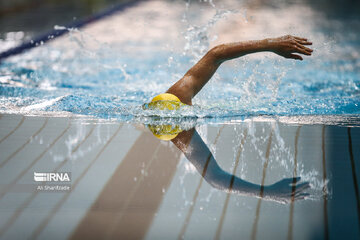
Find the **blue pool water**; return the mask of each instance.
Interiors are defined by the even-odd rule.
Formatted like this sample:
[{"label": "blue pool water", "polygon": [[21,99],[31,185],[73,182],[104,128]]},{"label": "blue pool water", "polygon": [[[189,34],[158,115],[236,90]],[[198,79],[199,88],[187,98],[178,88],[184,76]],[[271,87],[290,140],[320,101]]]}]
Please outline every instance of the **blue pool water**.
[{"label": "blue pool water", "polygon": [[[165,91],[189,69],[206,51],[211,46],[216,36],[212,31],[218,21],[225,21],[230,16],[238,13],[226,11],[219,11],[204,22],[199,24],[192,18],[191,10],[184,8],[185,21],[179,18],[179,22],[186,22],[178,29],[181,43],[174,47],[170,38],[148,43],[144,51],[143,43],[136,41],[129,41],[111,45],[97,43],[97,36],[74,30],[66,37],[56,40],[59,44],[46,44],[27,53],[2,62],[0,66],[0,112],[5,113],[40,114],[49,113],[62,115],[66,112],[98,118],[146,122],[152,120],[154,116],[190,119],[194,121],[222,123],[227,120],[263,115],[291,116],[302,115],[360,115],[360,19],[342,20],[332,20],[325,17],[311,19],[311,28],[307,31],[296,31],[289,27],[288,32],[308,37],[314,42],[314,55],[302,62],[284,59],[268,54],[244,57],[222,65],[215,76],[194,100],[194,106],[185,108],[180,111],[158,112],[141,109],[142,105],[156,95]],[[87,47],[88,42],[95,43],[96,48]],[[71,49],[61,42],[71,43]],[[132,53],[128,48],[135,49]],[[264,36],[259,33],[258,38]]]},{"label": "blue pool water", "polygon": [[[138,239],[181,238],[188,239],[274,239],[358,239],[360,235],[360,202],[359,187],[360,128],[351,126],[360,126],[360,18],[355,16],[332,16],[307,4],[286,4],[284,0],[264,6],[265,1],[194,1],[144,1],[139,5],[80,30],[69,29],[69,34],[0,63],[0,213],[0,239],[50,239],[54,236],[61,239],[104,238],[123,238],[127,236]],[[194,106],[175,111],[142,110],[142,105],[156,95],[165,91],[176,81],[212,46],[224,42],[281,36],[291,34],[307,37],[313,42],[314,55],[301,62],[281,58],[269,53],[254,54],[223,64],[213,78],[194,99]],[[259,187],[259,196],[247,191],[238,194],[231,192],[236,183],[221,172],[209,175],[228,183],[229,188],[223,188],[206,175],[214,162],[224,171],[256,185],[269,186],[286,178],[301,177],[300,184],[309,183],[311,187],[303,191],[305,199],[281,198],[281,190],[270,199],[263,195],[265,187]],[[38,191],[34,179],[34,172],[41,173],[71,172],[71,190],[52,194]],[[189,145],[182,146],[160,141],[150,132],[157,124],[167,129],[169,124],[177,125],[176,130],[194,128]],[[27,33],[7,33],[0,41],[0,51],[20,43]],[[208,161],[203,168],[199,169],[195,158]],[[142,125],[153,125],[148,129]],[[291,186],[292,191],[300,189]]]}]

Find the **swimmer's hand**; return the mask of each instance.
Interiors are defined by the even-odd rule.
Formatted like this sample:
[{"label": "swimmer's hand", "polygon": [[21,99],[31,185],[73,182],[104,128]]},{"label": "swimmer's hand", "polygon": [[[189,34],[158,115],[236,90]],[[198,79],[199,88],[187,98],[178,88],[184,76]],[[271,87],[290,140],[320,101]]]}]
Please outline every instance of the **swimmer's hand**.
[{"label": "swimmer's hand", "polygon": [[286,58],[289,58],[299,60],[303,60],[302,56],[293,53],[298,53],[310,56],[312,54],[313,50],[307,47],[304,46],[307,45],[312,45],[312,42],[309,41],[305,38],[304,38],[288,35],[280,37],[267,39],[271,51],[277,54]]},{"label": "swimmer's hand", "polygon": [[298,184],[299,180],[300,182],[300,177],[295,177],[297,178],[287,178],[280,181],[271,185],[267,186],[264,187],[264,192],[262,197],[267,200],[275,201],[284,204],[289,203],[292,201],[303,199],[308,196],[309,196],[309,194],[304,192],[304,190],[308,189],[310,186],[308,182],[306,182]]}]

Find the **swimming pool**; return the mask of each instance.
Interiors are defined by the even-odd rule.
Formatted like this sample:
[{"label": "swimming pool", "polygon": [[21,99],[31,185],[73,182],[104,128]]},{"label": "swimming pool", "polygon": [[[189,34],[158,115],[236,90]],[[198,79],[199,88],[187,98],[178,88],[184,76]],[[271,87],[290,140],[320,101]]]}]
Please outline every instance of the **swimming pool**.
[{"label": "swimming pool", "polygon": [[[26,237],[45,239],[56,236],[62,239],[130,237],[156,239],[166,236],[170,238],[211,238],[284,239],[358,238],[359,234],[359,191],[358,187],[359,131],[360,44],[360,18],[334,18],[308,4],[293,4],[283,3],[277,7],[230,1],[212,4],[207,2],[189,4],[163,1],[147,1],[80,30],[70,30],[69,34],[21,55],[4,60],[0,66],[0,114],[1,183],[0,208],[2,213],[0,237],[7,239]],[[219,43],[283,35],[289,33],[307,37],[314,42],[314,55],[302,62],[289,61],[267,54],[249,56],[224,64],[210,82],[194,100],[195,106],[178,111],[164,112],[144,111],[140,106],[158,94],[163,92],[185,73],[210,47]],[[231,194],[214,188],[194,167],[173,144],[157,140],[144,126],[148,124],[177,124],[188,130],[194,127],[214,155],[218,164],[226,171],[254,183],[272,184],[284,178],[299,176],[311,185],[307,199],[283,204],[256,198],[252,196]],[[34,172],[71,172],[71,190],[54,193],[35,191]]]},{"label": "swimming pool", "polygon": [[[203,6],[207,12],[200,15],[194,15],[196,7],[185,9],[184,4],[176,4],[170,15],[160,12],[161,6],[158,2],[158,8],[143,12],[134,10],[114,18],[119,22],[116,27],[110,24],[100,31],[94,26],[89,26],[83,31],[72,30],[69,35],[19,56],[4,61],[0,69],[2,82],[1,91],[1,112],[6,113],[68,112],[107,119],[114,118],[121,121],[134,121],[153,114],[142,110],[140,106],[157,94],[166,91],[169,86],[183,75],[191,65],[216,43],[266,37],[263,33],[265,28],[267,37],[290,33],[306,36],[314,42],[314,55],[302,62],[297,62],[281,59],[270,54],[249,56],[224,64],[212,80],[195,99],[195,107],[174,113],[164,113],[171,116],[216,119],[215,122],[222,123],[224,118],[230,119],[261,115],[310,115],[359,114],[359,47],[360,41],[358,31],[360,23],[359,19],[343,21],[326,18],[305,5],[295,6],[290,5],[282,9],[247,9],[246,13],[244,6],[232,6],[238,12]],[[238,25],[240,29],[229,33],[216,28],[226,29]],[[291,17],[292,23],[287,26],[281,23],[284,17]],[[162,15],[168,19],[166,25],[160,21]],[[108,32],[115,34],[116,39],[109,39]],[[266,21],[273,21],[273,27],[267,26]],[[168,31],[170,36],[166,39],[161,37]],[[139,15],[143,17],[130,24],[130,19],[137,20]],[[294,30],[294,25],[303,27]]]}]

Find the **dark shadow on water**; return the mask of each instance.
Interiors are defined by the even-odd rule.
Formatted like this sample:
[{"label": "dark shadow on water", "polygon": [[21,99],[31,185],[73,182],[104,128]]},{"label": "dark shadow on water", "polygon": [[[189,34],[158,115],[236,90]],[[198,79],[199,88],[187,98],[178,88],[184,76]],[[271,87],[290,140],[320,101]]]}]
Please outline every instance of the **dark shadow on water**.
[{"label": "dark shadow on water", "polygon": [[[313,201],[321,206],[318,222],[312,226],[313,230],[310,239],[358,239],[360,226],[360,200],[358,183],[360,175],[360,165],[358,161],[360,154],[360,127],[348,127],[321,125],[297,127],[295,139],[295,160],[299,150],[302,158],[309,158],[307,163],[322,166],[318,173],[319,180],[324,183],[322,194],[318,195],[315,200],[305,200],[302,205],[309,205]],[[268,186],[263,185],[264,181],[260,184],[250,183],[236,176],[223,170],[218,164],[213,155],[195,128],[180,132],[178,126],[170,137],[174,145],[183,152],[187,160],[191,162],[203,179],[214,188],[232,194],[259,198],[258,205],[252,231],[251,239],[256,239],[257,228],[259,220],[264,213],[260,212],[261,199],[284,203],[291,203],[295,200],[311,197],[307,192],[309,186],[309,182],[299,183],[300,177],[283,179],[278,182]],[[306,215],[311,218],[311,212],[300,212],[292,204],[290,213],[288,239],[296,238],[296,222],[299,216]],[[158,126],[156,132],[154,126],[150,128],[157,137],[161,139],[161,133],[168,134],[171,130],[168,124],[165,132],[163,128]],[[228,199],[224,204],[223,215],[219,224],[216,240],[220,237],[222,227],[228,204]],[[322,161],[317,162],[316,153],[304,152],[304,145],[308,149],[313,149],[321,153]],[[193,212],[189,210],[187,219],[179,236],[183,236],[186,231],[187,225]],[[270,147],[274,129],[272,128],[268,137],[268,152]],[[267,152],[267,156],[264,165],[263,179],[265,178],[269,155]],[[305,160],[301,159],[298,165],[302,165]],[[241,148],[245,147],[242,140]],[[312,145],[313,141],[319,148]],[[314,135],[321,141],[315,140]],[[289,130],[294,126],[288,126]],[[291,224],[295,221],[294,226]]]},{"label": "dark shadow on water", "polygon": [[257,197],[272,201],[283,203],[288,203],[294,200],[302,199],[309,195],[309,194],[302,192],[310,187],[308,182],[298,183],[300,179],[299,177],[283,179],[271,185],[267,186],[250,183],[240,178],[221,169],[213,155],[196,130],[193,127],[192,129],[178,133],[176,137],[172,141],[176,146],[179,149],[183,152],[186,157],[194,166],[204,179],[212,186],[217,189],[227,192],[237,194]]}]

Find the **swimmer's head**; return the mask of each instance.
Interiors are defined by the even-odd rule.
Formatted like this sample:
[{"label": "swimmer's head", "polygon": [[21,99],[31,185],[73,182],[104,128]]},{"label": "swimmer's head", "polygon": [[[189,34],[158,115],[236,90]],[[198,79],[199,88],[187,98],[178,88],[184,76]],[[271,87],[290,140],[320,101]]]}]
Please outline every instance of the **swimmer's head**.
[{"label": "swimmer's head", "polygon": [[[178,97],[172,94],[168,93],[164,93],[156,96],[151,100],[151,102],[143,105],[143,109],[146,110],[177,110],[179,109],[186,104],[182,103]],[[148,125],[149,130],[153,133],[153,135],[159,139],[168,141],[174,139],[179,133],[183,131],[178,125],[173,126],[173,125],[168,124],[166,125]]]},{"label": "swimmer's head", "polygon": [[179,125],[175,125],[175,126],[168,124],[166,125],[148,125],[149,130],[153,133],[154,136],[161,140],[169,141],[170,140],[174,139],[179,133],[183,131]]},{"label": "swimmer's head", "polygon": [[178,97],[172,94],[168,93],[164,93],[156,96],[152,99],[150,103],[146,104],[143,105],[143,109],[158,110],[178,110],[180,107],[185,105],[186,104],[182,103]]}]

